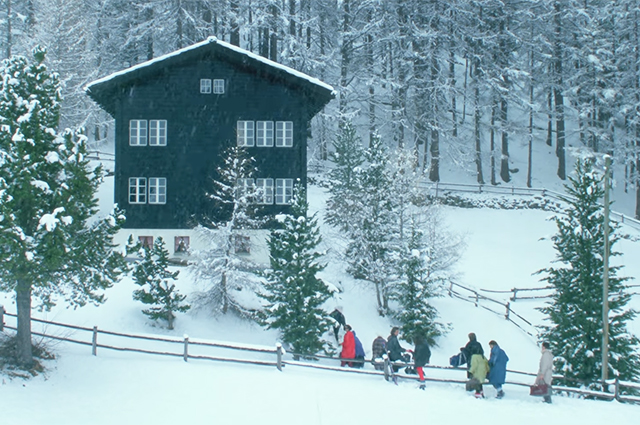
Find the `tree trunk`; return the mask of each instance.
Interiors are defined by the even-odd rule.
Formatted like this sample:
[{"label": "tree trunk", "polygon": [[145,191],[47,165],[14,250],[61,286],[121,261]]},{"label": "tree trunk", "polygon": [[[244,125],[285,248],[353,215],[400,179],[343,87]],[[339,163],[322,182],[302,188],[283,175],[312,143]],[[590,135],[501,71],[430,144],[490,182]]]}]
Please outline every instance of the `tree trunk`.
[{"label": "tree trunk", "polygon": [[501,100],[500,114],[501,130],[501,177],[504,182],[510,182],[509,158],[508,145],[507,117],[508,108],[508,104],[507,99],[503,98]]},{"label": "tree trunk", "polygon": [[495,154],[495,123],[496,107],[494,103],[491,108],[490,131],[490,161],[491,185],[497,185],[496,175]]},{"label": "tree trunk", "polygon": [[229,40],[230,44],[240,47],[240,30],[238,20],[239,9],[239,5],[237,1],[232,1],[230,4],[231,14],[230,21],[231,19],[230,26],[231,26]]},{"label": "tree trunk", "polygon": [[554,90],[550,89],[548,95],[548,115],[547,134],[546,143],[548,146],[552,146],[553,128],[553,113],[552,115],[553,107],[553,91]]},{"label": "tree trunk", "polygon": [[227,278],[226,271],[222,273],[221,281],[220,286],[221,284],[222,304],[222,313],[225,314],[227,313],[229,305],[228,299],[227,282]]},{"label": "tree trunk", "polygon": [[17,284],[16,293],[17,323],[17,359],[19,365],[27,369],[33,367],[33,360],[31,334],[31,284],[21,281]]},{"label": "tree trunk", "polygon": [[553,66],[555,77],[555,82],[553,91],[554,97],[556,125],[556,155],[558,159],[558,167],[557,174],[560,179],[565,180],[566,176],[565,147],[565,125],[564,114],[563,81],[562,50],[560,37],[562,29],[561,15],[561,6],[559,1],[554,4],[555,10],[555,30],[554,51]]}]

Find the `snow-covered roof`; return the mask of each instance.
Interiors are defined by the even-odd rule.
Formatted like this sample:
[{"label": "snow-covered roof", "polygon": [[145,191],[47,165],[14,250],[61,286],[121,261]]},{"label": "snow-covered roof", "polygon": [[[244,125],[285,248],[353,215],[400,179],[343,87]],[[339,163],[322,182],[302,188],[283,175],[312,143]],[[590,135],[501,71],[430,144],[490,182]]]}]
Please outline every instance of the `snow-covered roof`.
[{"label": "snow-covered roof", "polygon": [[[173,59],[174,60],[180,56],[208,46],[213,47],[218,46],[268,66],[277,72],[283,72],[293,77],[327,92],[331,97],[335,97],[336,93],[333,87],[315,78],[287,66],[278,63],[231,44],[218,39],[212,36],[200,42],[153,59],[111,74],[96,80],[84,86],[85,92],[105,107],[105,102],[95,98],[100,97],[97,92],[105,87],[109,87],[129,78],[154,66]],[[107,112],[112,112],[107,108]]]},{"label": "snow-covered roof", "polygon": [[180,55],[183,53],[194,50],[212,43],[232,50],[268,65],[282,70],[292,75],[306,80],[330,91],[335,94],[334,88],[318,79],[310,76],[294,69],[278,63],[226,42],[220,40],[212,36],[200,42],[153,59],[122,70],[101,78],[90,83],[85,86],[85,91],[90,91],[91,87],[114,79],[129,73],[133,71],[141,69]]}]

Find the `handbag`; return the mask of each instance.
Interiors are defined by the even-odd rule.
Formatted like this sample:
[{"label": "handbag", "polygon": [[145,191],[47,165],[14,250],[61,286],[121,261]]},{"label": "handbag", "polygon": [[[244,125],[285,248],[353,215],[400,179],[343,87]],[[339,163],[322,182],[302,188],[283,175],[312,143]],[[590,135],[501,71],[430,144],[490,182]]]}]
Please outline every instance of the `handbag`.
[{"label": "handbag", "polygon": [[549,388],[547,384],[541,382],[535,384],[530,387],[530,395],[533,396],[543,396],[548,395],[548,390]]}]

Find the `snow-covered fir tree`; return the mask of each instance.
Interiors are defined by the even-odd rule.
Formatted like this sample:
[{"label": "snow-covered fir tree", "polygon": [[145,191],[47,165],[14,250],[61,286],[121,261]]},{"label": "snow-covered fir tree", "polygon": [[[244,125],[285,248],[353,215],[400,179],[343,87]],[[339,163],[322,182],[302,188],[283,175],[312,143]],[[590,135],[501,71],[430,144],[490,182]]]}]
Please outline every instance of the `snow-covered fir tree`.
[{"label": "snow-covered fir tree", "polygon": [[[560,265],[540,270],[544,275],[542,280],[548,282],[555,290],[549,305],[540,309],[551,324],[543,327],[541,337],[550,342],[555,356],[556,370],[570,379],[562,383],[570,386],[583,385],[593,388],[600,388],[599,380],[602,375],[603,295],[604,223],[603,209],[599,202],[604,196],[603,177],[595,168],[593,158],[582,158],[577,161],[575,176],[569,178],[570,184],[565,186],[569,196],[564,201],[569,205],[564,215],[557,215],[553,219],[559,230],[551,239],[556,251],[556,262]],[[625,308],[631,296],[626,291],[625,278],[617,276],[621,266],[612,266],[609,270],[609,376],[616,376],[623,380],[637,379],[640,372],[640,359],[638,353],[638,339],[627,331],[626,324],[635,317],[636,311]],[[617,225],[612,225],[610,236],[611,256],[620,255],[612,249],[620,237],[616,232]]]},{"label": "snow-covered fir tree", "polygon": [[264,221],[256,217],[257,198],[273,199],[273,192],[257,189],[253,177],[255,170],[254,159],[248,156],[244,148],[233,146],[226,151],[224,165],[218,169],[219,178],[214,181],[214,189],[209,196],[213,202],[212,207],[226,214],[226,219],[216,222],[204,219],[204,224],[197,227],[196,231],[205,249],[192,252],[189,269],[197,282],[203,284],[205,288],[197,301],[208,306],[215,312],[225,314],[230,310],[242,316],[251,317],[253,309],[243,303],[243,291],[255,291],[256,279],[252,272],[253,268],[242,254],[250,251],[250,230],[259,228]]},{"label": "snow-covered fir tree", "polygon": [[85,135],[68,130],[61,135],[56,132],[60,117],[61,86],[58,77],[44,65],[46,50],[37,46],[32,62],[21,56],[14,56],[3,62],[0,71],[0,243],[0,291],[15,291],[18,320],[17,329],[17,357],[20,364],[29,368],[33,363],[30,326],[32,298],[36,298],[44,308],[51,308],[62,296],[74,307],[90,303],[99,304],[105,300],[99,290],[110,288],[127,268],[123,253],[114,252],[113,238],[124,219],[121,213],[114,211],[106,217],[96,217],[98,210],[95,195],[103,176],[102,167],[89,168]]},{"label": "snow-covered fir tree", "polygon": [[359,185],[358,172],[364,161],[364,152],[361,139],[357,134],[356,130],[351,121],[347,121],[338,132],[337,139],[333,142],[334,151],[330,153],[330,160],[336,165],[329,173],[329,192],[330,196],[327,203],[326,221],[344,231],[349,231],[355,217],[359,212],[356,207],[359,194]]},{"label": "snow-covered fir tree", "polygon": [[329,343],[322,338],[330,325],[328,314],[322,306],[332,295],[331,288],[316,275],[326,267],[318,262],[322,254],[316,250],[321,240],[320,232],[315,215],[309,217],[305,190],[298,183],[294,189],[292,209],[291,215],[279,215],[280,227],[271,231],[268,241],[270,253],[270,269],[265,272],[266,281],[262,298],[268,303],[261,315],[264,324],[269,328],[280,330],[283,342],[291,345],[295,353],[303,355],[312,355],[322,351],[327,352],[330,348]]},{"label": "snow-covered fir tree", "polygon": [[[137,244],[136,249],[138,257],[133,270],[134,283],[142,288],[133,291],[133,299],[150,306],[141,312],[154,321],[161,319],[167,322],[168,329],[173,330],[176,312],[187,312],[191,306],[184,302],[186,295],[179,294],[175,286],[171,281],[175,281],[180,271],[170,272],[169,267],[169,253],[162,237],[157,237],[152,247]],[[128,243],[132,245],[132,238]]]},{"label": "snow-covered fir tree", "polygon": [[372,282],[375,287],[379,313],[384,314],[388,310],[389,292],[388,283],[393,274],[395,259],[393,245],[397,236],[396,217],[394,211],[396,200],[393,191],[392,174],[388,165],[390,161],[389,154],[378,135],[374,135],[369,148],[365,150],[365,163],[357,176],[358,185],[356,198],[357,202],[353,207],[358,213],[354,218],[351,228],[348,233],[349,243],[346,254],[349,266],[348,270],[355,278],[362,279]]},{"label": "snow-covered fir tree", "polygon": [[435,346],[437,338],[446,333],[447,327],[437,321],[438,313],[435,307],[430,304],[430,299],[438,295],[437,287],[446,281],[445,276],[430,268],[428,264],[430,260],[424,233],[422,229],[423,225],[416,214],[411,218],[409,228],[410,233],[405,248],[400,253],[400,259],[398,263],[400,274],[399,280],[393,286],[393,297],[399,305],[394,315],[401,325],[405,339],[414,342],[420,337],[424,337],[430,346]]}]

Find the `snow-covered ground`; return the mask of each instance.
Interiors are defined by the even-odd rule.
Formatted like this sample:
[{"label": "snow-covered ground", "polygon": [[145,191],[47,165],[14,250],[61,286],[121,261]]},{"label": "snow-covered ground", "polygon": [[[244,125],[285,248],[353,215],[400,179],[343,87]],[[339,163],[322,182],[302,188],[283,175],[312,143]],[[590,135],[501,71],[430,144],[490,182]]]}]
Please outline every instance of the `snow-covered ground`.
[{"label": "snow-covered ground", "polygon": [[[429,383],[425,392],[418,390],[414,381],[400,381],[398,387],[377,376],[367,376],[288,366],[281,373],[272,367],[243,365],[196,360],[186,363],[180,358],[120,352],[100,349],[97,357],[91,356],[91,347],[50,342],[49,347],[57,354],[57,360],[46,362],[47,372],[28,381],[0,374],[0,424],[210,424],[322,424],[411,423],[424,420],[432,424],[472,422],[476,424],[603,423],[636,424],[638,407],[618,403],[555,397],[553,405],[543,405],[539,399],[528,396],[527,387],[506,385],[506,398],[496,401],[494,389],[486,387],[487,400],[476,400],[459,384]],[[508,290],[514,287],[542,286],[534,272],[548,265],[554,258],[551,242],[539,239],[556,232],[547,212],[526,210],[509,211],[484,209],[467,210],[445,207],[442,214],[450,230],[464,235],[467,246],[457,268],[457,283],[478,289]],[[33,315],[55,321],[121,332],[192,338],[269,346],[275,346],[278,334],[232,317],[215,318],[201,310],[179,315],[175,331],[168,331],[149,322],[141,312],[141,305],[132,300],[133,283],[126,279],[106,292],[108,301],[100,307],[89,306],[76,310],[66,309],[63,304],[46,313]],[[432,365],[448,365],[448,358],[466,343],[468,332],[474,331],[486,349],[489,340],[495,339],[510,357],[509,369],[536,372],[540,354],[535,339],[505,320],[502,316],[457,299],[445,296],[434,301],[443,322],[451,324],[453,330],[432,349]],[[324,279],[344,288],[344,292],[327,306],[342,305],[347,319],[363,342],[369,357],[371,342],[377,335],[387,336],[391,325],[389,319],[378,316],[373,291],[350,278],[338,258],[339,244],[331,233],[326,233],[324,244],[328,251],[328,267],[321,273]],[[625,254],[615,259],[625,265],[623,273],[640,278],[640,247],[637,242],[624,241],[617,247]],[[521,300],[512,304],[513,310],[537,324],[542,318],[534,308],[539,302]],[[326,195],[319,187],[311,187],[309,192],[312,208],[321,213]],[[180,292],[189,293],[195,288],[184,270],[178,284]],[[16,310],[10,294],[0,294],[0,301],[10,313]],[[507,380],[527,382],[527,377],[510,374]],[[639,318],[631,326],[633,333],[640,335]],[[635,296],[631,306],[640,309],[640,296]],[[465,374],[461,371],[446,375],[461,379]],[[508,294],[493,294],[494,298],[506,301]],[[76,337],[72,331],[66,331],[65,336]],[[443,373],[429,370],[432,375]]]}]

